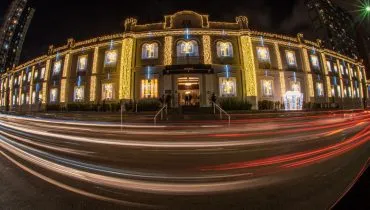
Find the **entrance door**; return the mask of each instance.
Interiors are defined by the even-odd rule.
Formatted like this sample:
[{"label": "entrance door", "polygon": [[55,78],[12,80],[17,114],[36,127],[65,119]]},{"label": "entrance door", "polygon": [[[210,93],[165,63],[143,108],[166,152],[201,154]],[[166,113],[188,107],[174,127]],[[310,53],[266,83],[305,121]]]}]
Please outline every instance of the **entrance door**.
[{"label": "entrance door", "polygon": [[182,78],[178,78],[177,82],[178,86],[178,95],[179,105],[182,106],[199,106],[200,104],[200,91],[199,78],[197,77],[180,77]]}]

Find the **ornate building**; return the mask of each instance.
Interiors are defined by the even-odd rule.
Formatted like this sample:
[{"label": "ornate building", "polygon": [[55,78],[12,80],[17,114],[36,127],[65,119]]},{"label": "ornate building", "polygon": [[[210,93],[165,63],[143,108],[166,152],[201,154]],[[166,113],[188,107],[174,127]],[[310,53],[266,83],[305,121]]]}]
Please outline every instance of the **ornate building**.
[{"label": "ornate building", "polygon": [[[116,103],[121,100],[138,100],[150,98],[157,98],[165,94],[172,95],[172,105],[176,107],[188,103],[201,106],[210,106],[209,98],[214,93],[219,97],[234,97],[249,101],[257,110],[259,101],[267,100],[284,103],[287,109],[301,109],[303,103],[329,104],[334,102],[345,108],[361,108],[364,95],[365,81],[364,66],[360,62],[333,51],[322,48],[321,41],[312,42],[304,39],[302,34],[292,37],[249,30],[247,17],[243,16],[236,17],[236,22],[211,22],[208,15],[203,15],[190,11],[182,11],[165,17],[163,22],[141,25],[133,18],[126,19],[124,33],[99,37],[80,42],[69,39],[65,46],[55,48],[51,46],[47,54],[23,64],[1,76],[1,101],[2,109],[19,110],[36,110],[47,105],[54,104],[63,106],[69,103]],[[186,100],[190,96],[190,102]]]}]

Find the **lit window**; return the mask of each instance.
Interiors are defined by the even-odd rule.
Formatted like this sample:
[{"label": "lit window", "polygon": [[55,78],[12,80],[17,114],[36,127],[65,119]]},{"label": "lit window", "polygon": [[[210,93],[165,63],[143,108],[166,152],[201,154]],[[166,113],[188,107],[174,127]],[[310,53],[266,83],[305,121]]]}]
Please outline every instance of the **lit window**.
[{"label": "lit window", "polygon": [[41,69],[41,73],[40,78],[43,79],[44,77],[46,68],[44,67]]},{"label": "lit window", "polygon": [[30,100],[29,93],[27,93],[26,98],[26,104],[29,104],[30,101],[28,100]]},{"label": "lit window", "polygon": [[198,56],[198,45],[196,41],[192,40],[193,41],[179,41],[177,47],[177,54],[179,57],[184,56]]},{"label": "lit window", "polygon": [[324,90],[323,83],[319,82],[317,83],[316,84],[317,94],[319,97],[323,97],[324,95]]},{"label": "lit window", "polygon": [[343,76],[344,74],[344,69],[343,65],[340,65],[340,72]]},{"label": "lit window", "polygon": [[348,97],[351,98],[352,98],[352,88],[350,87],[348,87]]},{"label": "lit window", "polygon": [[266,47],[257,47],[257,52],[258,58],[260,62],[270,62],[270,58],[269,49]]},{"label": "lit window", "polygon": [[37,79],[38,77],[38,70],[36,70],[34,74],[34,79]]},{"label": "lit window", "polygon": [[23,94],[22,92],[21,97],[22,102],[20,103],[25,104],[26,103],[25,96],[24,92]]},{"label": "lit window", "polygon": [[343,91],[344,97],[348,97],[347,90],[345,87]]},{"label": "lit window", "polygon": [[115,67],[117,63],[117,59],[118,55],[116,50],[108,50],[110,51],[106,51],[105,56],[105,60],[104,67]]},{"label": "lit window", "polygon": [[328,71],[331,72],[332,72],[332,69],[330,61],[327,61],[326,63]]},{"label": "lit window", "polygon": [[24,83],[25,82],[27,77],[26,74],[24,74],[23,79]]},{"label": "lit window", "polygon": [[291,89],[292,91],[296,91],[301,92],[301,85],[299,81],[291,81]]},{"label": "lit window", "polygon": [[29,75],[26,77],[29,79],[27,79],[29,83],[31,80],[32,73],[30,71],[27,75]]},{"label": "lit window", "polygon": [[34,90],[32,93],[32,99],[31,103],[34,104],[36,103],[36,93]]},{"label": "lit window", "polygon": [[51,88],[50,97],[50,102],[55,103],[57,102],[58,93],[58,89],[57,88],[53,88],[52,90]]},{"label": "lit window", "polygon": [[113,100],[114,98],[114,91],[113,84],[111,83],[107,83],[102,85],[102,99],[105,100]]},{"label": "lit window", "polygon": [[338,68],[337,64],[334,64],[334,72],[337,73],[338,73]]},{"label": "lit window", "polygon": [[231,42],[217,42],[217,51],[218,57],[233,57],[233,47]]},{"label": "lit window", "polygon": [[55,75],[59,75],[59,74],[61,71],[61,61],[58,61],[54,63],[53,72],[54,77]]},{"label": "lit window", "polygon": [[231,77],[227,78],[225,77],[221,77],[219,78],[220,90],[220,95],[223,97],[233,97],[237,96],[236,87],[236,79],[235,77]]},{"label": "lit window", "polygon": [[18,81],[18,78],[15,78],[14,85],[17,85]]},{"label": "lit window", "polygon": [[84,100],[84,86],[76,86],[74,89],[74,101],[76,102],[80,102]]},{"label": "lit window", "polygon": [[295,53],[292,51],[287,51],[289,50],[285,51],[286,53],[287,64],[290,66],[295,66],[297,65],[296,60]]},{"label": "lit window", "polygon": [[262,95],[265,97],[269,97],[273,96],[273,81],[271,80],[264,80],[260,81],[262,82]]},{"label": "lit window", "polygon": [[150,80],[142,80],[141,83],[141,98],[157,98],[158,96],[158,83],[157,79],[154,79]]},{"label": "lit window", "polygon": [[342,97],[341,89],[340,85],[337,85],[337,89],[338,97]]},{"label": "lit window", "polygon": [[80,71],[86,71],[87,67],[88,56],[86,55],[81,55],[83,56],[79,56],[78,59],[77,70]]},{"label": "lit window", "polygon": [[332,84],[331,88],[331,92],[333,97],[335,97],[336,96],[335,92],[335,88]]},{"label": "lit window", "polygon": [[142,59],[153,59],[158,58],[158,44],[156,43],[147,43],[142,46]]},{"label": "lit window", "polygon": [[310,56],[311,62],[313,67],[317,68],[321,67],[319,65],[319,59],[317,55],[312,55]]}]

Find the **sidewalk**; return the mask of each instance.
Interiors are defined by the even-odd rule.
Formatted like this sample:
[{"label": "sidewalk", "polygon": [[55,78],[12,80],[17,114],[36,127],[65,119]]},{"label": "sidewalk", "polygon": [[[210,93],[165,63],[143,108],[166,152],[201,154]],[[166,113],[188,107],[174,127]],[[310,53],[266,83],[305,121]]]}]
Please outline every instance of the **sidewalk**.
[{"label": "sidewalk", "polygon": [[[51,119],[83,121],[113,122],[121,122],[121,116],[120,112],[46,112],[30,112],[24,113],[12,112],[8,113],[4,112],[4,114],[9,114],[13,115],[30,117]],[[347,110],[315,111],[243,111],[232,111],[228,112],[231,116],[231,120],[261,119],[274,118],[299,117],[300,116],[311,116],[325,114],[348,114],[365,111],[361,109],[356,110]],[[221,123],[219,112],[216,112],[217,115],[205,113],[198,113],[180,114],[170,111],[168,116],[164,115],[164,120],[160,120],[160,116],[157,117],[158,123],[173,123],[190,122],[194,123],[199,122],[213,121],[216,123]],[[129,112],[125,112],[122,117],[123,121],[127,123],[141,123],[150,124],[154,123],[154,117],[157,112],[141,112],[137,113]],[[223,114],[223,120],[227,119]]]}]

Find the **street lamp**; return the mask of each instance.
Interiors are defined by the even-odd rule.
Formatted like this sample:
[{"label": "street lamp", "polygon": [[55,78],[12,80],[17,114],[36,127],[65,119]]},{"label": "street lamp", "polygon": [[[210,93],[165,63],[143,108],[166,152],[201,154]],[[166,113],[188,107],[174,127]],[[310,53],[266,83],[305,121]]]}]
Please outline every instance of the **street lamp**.
[{"label": "street lamp", "polygon": [[365,10],[368,14],[370,11],[370,6],[368,6],[370,5],[366,6]]}]

